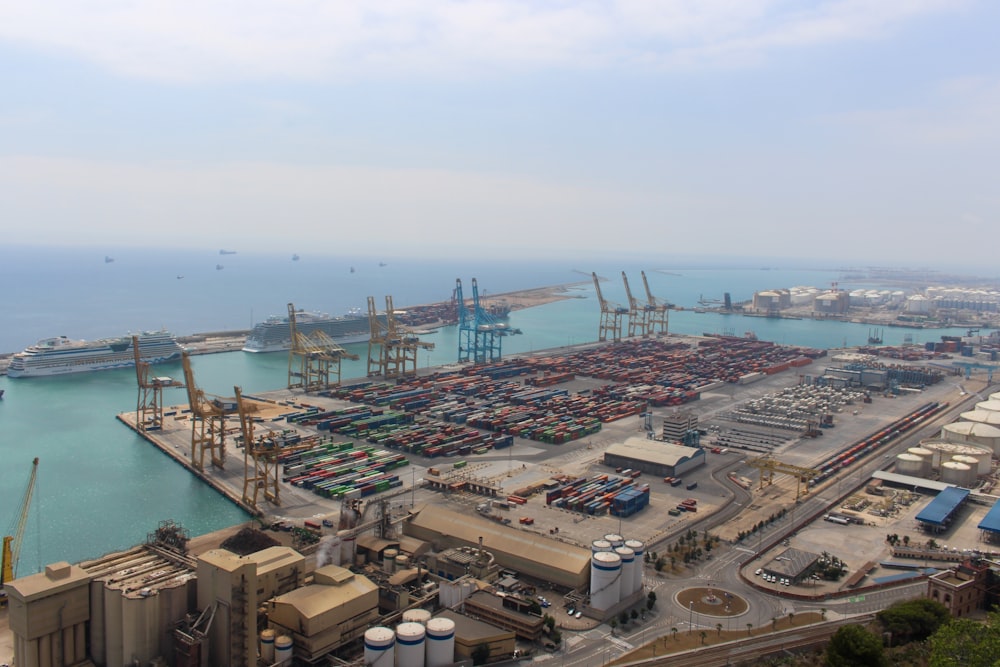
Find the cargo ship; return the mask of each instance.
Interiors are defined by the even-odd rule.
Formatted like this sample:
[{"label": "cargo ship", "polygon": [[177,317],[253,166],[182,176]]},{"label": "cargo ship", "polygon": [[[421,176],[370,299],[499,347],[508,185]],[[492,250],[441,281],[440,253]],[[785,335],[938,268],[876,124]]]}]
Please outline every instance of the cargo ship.
[{"label": "cargo ship", "polygon": [[[370,325],[367,315],[362,314],[360,310],[354,310],[343,316],[332,316],[325,313],[297,310],[295,315],[297,331],[308,336],[317,331],[321,331],[339,344],[366,342],[370,337]],[[242,351],[253,353],[274,352],[291,349],[291,334],[288,316],[272,316],[255,325],[248,336]]]},{"label": "cargo ship", "polygon": [[[49,376],[135,366],[131,336],[90,341],[72,340],[64,336],[42,340],[11,357],[7,371],[10,378]],[[179,359],[183,349],[168,331],[144,332],[138,335],[140,358],[145,362],[153,364]]]}]

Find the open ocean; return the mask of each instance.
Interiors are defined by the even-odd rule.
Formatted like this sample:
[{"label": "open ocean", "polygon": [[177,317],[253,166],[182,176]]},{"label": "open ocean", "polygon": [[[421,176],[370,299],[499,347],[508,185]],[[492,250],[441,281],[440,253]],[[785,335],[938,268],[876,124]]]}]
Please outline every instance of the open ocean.
[{"label": "open ocean", "polygon": [[[388,294],[397,308],[449,300],[457,277],[470,298],[472,277],[477,279],[481,297],[548,285],[573,284],[571,299],[511,313],[510,324],[524,333],[504,340],[504,354],[535,351],[597,340],[599,311],[590,271],[608,279],[600,285],[606,300],[627,304],[620,272],[626,271],[634,297],[645,300],[640,270],[645,270],[654,296],[691,309],[700,298],[748,300],[756,290],[804,285],[826,288],[835,280],[843,290],[867,285],[847,283],[838,269],[796,269],[754,259],[743,266],[685,262],[581,260],[572,265],[562,261],[487,261],[465,256],[444,261],[409,258],[314,257],[303,253],[301,259],[241,253],[220,256],[218,249],[201,251],[56,249],[23,248],[7,252],[0,268],[0,284],[5,285],[0,312],[0,352],[16,352],[41,338],[63,335],[80,340],[165,328],[177,335],[249,328],[269,315],[286,313],[287,305],[339,314],[365,306],[372,295],[381,309]],[[244,513],[117,421],[114,415],[136,409],[135,370],[129,369],[49,378],[0,379],[0,458],[0,529],[11,535],[34,456],[41,459],[18,571],[23,576],[59,560],[77,562],[140,543],[164,518],[179,522],[194,536],[246,520]],[[670,312],[670,332],[689,334],[748,332],[777,343],[827,348],[866,343],[868,325],[744,317],[687,311]],[[286,383],[287,353],[249,354],[236,352],[192,357],[197,384],[208,393],[231,396],[234,384],[249,393],[282,388]],[[455,362],[459,335],[453,326],[423,338],[436,344],[435,350],[420,353],[419,367]],[[885,344],[919,343],[965,333],[964,329],[925,330],[884,328]],[[363,360],[344,364],[343,378],[363,377],[367,344],[347,346]],[[157,375],[183,376],[179,362],[155,367]],[[183,389],[166,392],[166,404],[187,402]]]}]

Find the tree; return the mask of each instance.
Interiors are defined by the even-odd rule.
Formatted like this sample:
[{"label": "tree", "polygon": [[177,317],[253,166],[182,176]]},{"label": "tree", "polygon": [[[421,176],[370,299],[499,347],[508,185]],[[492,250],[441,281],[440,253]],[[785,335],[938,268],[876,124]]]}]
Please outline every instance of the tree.
[{"label": "tree", "polygon": [[617,619],[613,618],[609,620],[609,626],[611,627],[612,633],[613,634],[615,630],[618,626],[618,622]]},{"label": "tree", "polygon": [[1000,625],[996,612],[989,614],[986,624],[966,619],[954,619],[939,628],[929,639],[930,649],[930,658],[929,663],[931,667],[990,667],[995,664],[996,656],[1000,654]]},{"label": "tree", "polygon": [[820,612],[821,614],[821,620],[825,621],[826,619],[826,615],[827,611],[826,608],[821,608]]},{"label": "tree", "polygon": [[537,615],[542,615],[542,608],[539,603],[535,600],[531,600],[529,608],[530,613]]},{"label": "tree", "polygon": [[543,619],[544,624],[550,631],[554,629],[556,624],[555,618],[550,615],[546,614]]},{"label": "tree", "polygon": [[678,627],[671,627],[671,633],[675,641],[679,641],[677,638],[678,631]]},{"label": "tree", "polygon": [[885,631],[892,633],[893,638],[903,643],[911,641],[923,641],[929,637],[951,618],[948,610],[943,604],[928,598],[919,598],[897,603],[875,614]]},{"label": "tree", "polygon": [[904,546],[908,546],[910,541],[910,537],[908,535],[904,535],[902,539]]},{"label": "tree", "polygon": [[551,633],[550,636],[551,641],[558,647],[561,643],[561,632],[555,628]]},{"label": "tree", "polygon": [[826,664],[832,667],[855,667],[860,664],[869,667],[882,667],[888,664],[880,639],[860,625],[846,625],[839,628],[831,638],[826,649]]},{"label": "tree", "polygon": [[631,620],[635,621],[638,617],[639,616],[638,612],[634,607],[630,612],[630,616]]},{"label": "tree", "polygon": [[794,624],[794,612],[789,612],[788,615],[789,620],[789,624],[792,625]]},{"label": "tree", "polygon": [[624,627],[627,623],[629,619],[628,613],[624,610],[619,613],[618,619],[621,626]]},{"label": "tree", "polygon": [[701,629],[700,634],[701,644],[704,645],[707,636],[707,632]]},{"label": "tree", "polygon": [[748,636],[752,635],[751,634],[752,629],[753,625],[752,623],[747,623],[746,626],[747,626]]},{"label": "tree", "polygon": [[715,627],[716,627],[717,632],[717,636],[721,636],[721,632],[722,628],[723,627],[721,623],[717,623]]},{"label": "tree", "polygon": [[486,663],[490,656],[490,646],[486,643],[479,643],[473,650],[471,654],[474,665],[482,665]]},{"label": "tree", "polygon": [[655,604],[656,600],[655,593],[651,591],[647,597],[646,606],[646,610],[651,611]]}]

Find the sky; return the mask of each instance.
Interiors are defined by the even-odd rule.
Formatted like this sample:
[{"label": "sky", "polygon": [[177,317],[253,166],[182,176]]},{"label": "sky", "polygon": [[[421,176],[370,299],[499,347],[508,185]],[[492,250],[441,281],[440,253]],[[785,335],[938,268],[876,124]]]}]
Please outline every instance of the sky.
[{"label": "sky", "polygon": [[270,251],[445,256],[459,252],[523,258],[631,255],[833,258],[897,266],[965,263],[992,268],[998,240],[1000,125],[1000,3],[974,0],[577,0],[397,0],[364,2],[307,0],[0,0],[0,222],[5,244],[148,245]]}]

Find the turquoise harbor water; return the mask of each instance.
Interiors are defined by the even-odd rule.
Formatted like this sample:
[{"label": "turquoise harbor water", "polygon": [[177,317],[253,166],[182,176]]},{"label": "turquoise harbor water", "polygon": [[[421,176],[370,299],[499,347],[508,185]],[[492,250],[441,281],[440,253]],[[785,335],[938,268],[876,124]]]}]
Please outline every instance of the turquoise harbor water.
[{"label": "turquoise harbor water", "polygon": [[[90,339],[163,326],[180,335],[216,330],[246,328],[270,314],[283,312],[289,300],[301,307],[336,313],[364,305],[369,294],[381,305],[390,293],[397,307],[448,300],[457,277],[470,296],[472,277],[477,277],[482,296],[547,285],[574,283],[568,300],[514,312],[509,323],[525,332],[504,341],[504,354],[536,351],[597,340],[599,311],[589,270],[610,279],[601,285],[606,299],[626,303],[620,272],[626,270],[634,295],[645,297],[639,270],[645,270],[654,295],[691,309],[701,297],[720,300],[728,290],[736,301],[749,299],[755,290],[798,285],[828,286],[835,279],[847,290],[838,270],[813,270],[710,267],[688,268],[681,264],[582,262],[577,266],[453,260],[442,262],[395,259],[331,258],[321,259],[233,255],[219,256],[216,251],[180,253],[118,250],[113,263],[79,251],[28,251],[0,268],[0,280],[19,289],[5,291],[0,350],[16,351],[42,337],[58,335]],[[0,531],[13,523],[34,456],[40,457],[39,474],[19,567],[22,576],[56,560],[80,561],[141,542],[163,519],[177,520],[195,536],[245,519],[245,514],[118,422],[114,415],[135,409],[136,391],[133,369],[61,377],[0,380],[5,396],[0,402]],[[755,332],[762,340],[826,348],[865,343],[868,325],[768,319],[685,311],[670,313],[671,332],[691,334]],[[281,387],[286,383],[286,353],[255,355],[236,352],[193,357],[193,367],[199,387],[212,394],[231,395],[235,384],[252,393]],[[420,355],[420,367],[456,361],[458,332],[448,326],[425,338],[437,347]],[[886,344],[938,340],[942,334],[959,335],[965,330],[884,329]],[[345,363],[344,378],[364,376],[363,361]],[[182,376],[178,363],[156,366],[157,375]],[[182,389],[166,395],[167,404],[187,402]],[[348,346],[364,359],[367,345]]]}]

